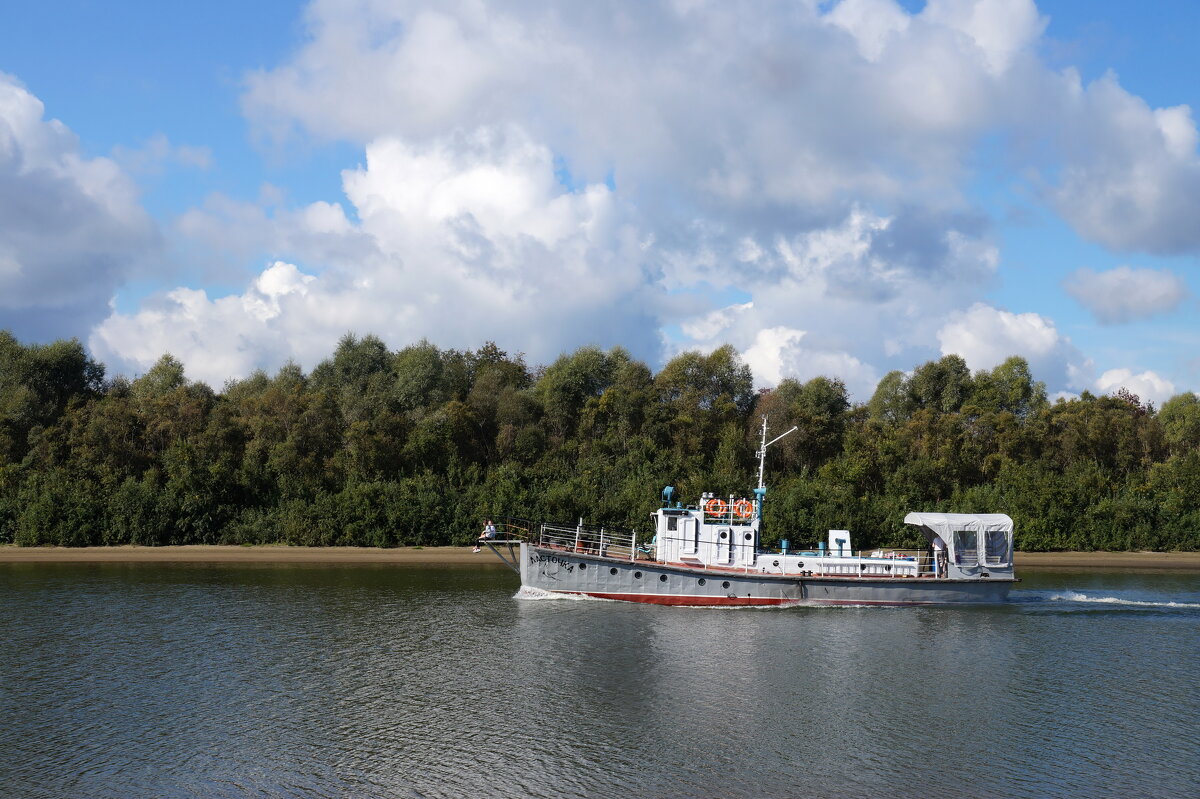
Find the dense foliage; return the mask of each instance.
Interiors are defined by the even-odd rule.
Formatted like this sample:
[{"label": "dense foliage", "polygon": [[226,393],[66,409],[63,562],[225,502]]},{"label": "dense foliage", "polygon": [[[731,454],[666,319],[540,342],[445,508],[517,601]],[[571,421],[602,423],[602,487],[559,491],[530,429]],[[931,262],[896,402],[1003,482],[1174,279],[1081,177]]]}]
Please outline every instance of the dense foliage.
[{"label": "dense foliage", "polygon": [[620,349],[583,348],[535,371],[490,343],[475,351],[444,350],[424,341],[393,353],[376,337],[344,337],[333,355],[307,375],[295,364],[228,383],[220,393],[186,379],[182,365],[168,354],[137,380],[108,379],[77,340],[29,346],[0,331],[0,542],[34,545],[261,543],[392,546],[467,543],[487,515],[595,522],[644,530],[664,484],[693,501],[701,491],[744,495],[755,482],[759,420],[769,413],[772,431],[800,428],[769,452],[765,539],[812,545],[826,528],[849,528],[860,546],[916,544],[901,522],[907,510],[1006,512],[1016,520],[1019,549],[1196,549],[1200,539],[1200,399],[1181,393],[1155,411],[1129,392],[1050,403],[1020,357],[973,375],[957,355],[885,377],[867,405],[853,406],[840,380],[783,381],[775,390],[755,393],[751,374],[732,348],[678,355],[656,374]]}]

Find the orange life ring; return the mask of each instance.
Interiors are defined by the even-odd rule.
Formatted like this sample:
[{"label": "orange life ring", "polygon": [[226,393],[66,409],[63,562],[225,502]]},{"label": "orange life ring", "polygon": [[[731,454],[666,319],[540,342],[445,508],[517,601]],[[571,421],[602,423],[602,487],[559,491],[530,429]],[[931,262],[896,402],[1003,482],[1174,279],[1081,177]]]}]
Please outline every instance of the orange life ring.
[{"label": "orange life ring", "polygon": [[718,498],[711,498],[705,505],[705,510],[709,515],[716,516],[721,516],[725,514],[727,505],[726,502]]},{"label": "orange life ring", "polygon": [[753,505],[749,500],[741,499],[734,503],[733,508],[734,514],[741,519],[750,519],[753,513]]}]

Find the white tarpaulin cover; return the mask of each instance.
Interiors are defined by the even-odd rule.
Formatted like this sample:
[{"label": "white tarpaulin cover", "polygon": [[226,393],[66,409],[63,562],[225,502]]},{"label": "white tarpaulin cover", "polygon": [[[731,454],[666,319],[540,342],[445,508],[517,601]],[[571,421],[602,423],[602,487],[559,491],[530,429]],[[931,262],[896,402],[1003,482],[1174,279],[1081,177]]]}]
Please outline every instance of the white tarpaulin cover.
[{"label": "white tarpaulin cover", "polygon": [[962,530],[987,531],[999,531],[1011,534],[1013,530],[1013,523],[1010,517],[1005,514],[968,514],[911,512],[904,519],[906,524],[928,527],[945,541],[950,541],[952,531]]},{"label": "white tarpaulin cover", "polygon": [[[957,571],[970,574],[977,570],[1009,567],[1012,561],[1013,522],[1006,514],[965,514],[912,512],[905,517],[905,523],[919,526],[936,549],[948,549],[950,563]],[[941,541],[935,541],[935,536]]]}]

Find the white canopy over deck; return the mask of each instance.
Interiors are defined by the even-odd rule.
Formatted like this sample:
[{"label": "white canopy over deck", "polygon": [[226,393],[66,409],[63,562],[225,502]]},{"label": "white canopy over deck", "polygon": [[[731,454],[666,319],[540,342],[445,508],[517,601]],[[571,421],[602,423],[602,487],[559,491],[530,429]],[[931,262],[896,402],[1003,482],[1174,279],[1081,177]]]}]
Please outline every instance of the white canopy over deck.
[{"label": "white canopy over deck", "polygon": [[948,576],[979,576],[983,570],[1012,571],[1013,523],[1011,518],[1004,514],[969,514],[912,512],[908,514],[904,521],[920,528],[935,550],[946,550]]}]

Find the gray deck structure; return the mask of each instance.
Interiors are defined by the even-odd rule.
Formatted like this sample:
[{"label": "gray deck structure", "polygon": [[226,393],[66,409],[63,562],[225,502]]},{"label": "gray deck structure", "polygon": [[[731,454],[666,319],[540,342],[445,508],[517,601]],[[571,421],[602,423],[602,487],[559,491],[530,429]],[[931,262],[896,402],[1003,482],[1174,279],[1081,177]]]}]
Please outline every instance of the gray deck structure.
[{"label": "gray deck structure", "polygon": [[685,507],[666,505],[655,513],[656,533],[651,545],[639,546],[634,534],[586,528],[540,525],[534,535],[495,542],[491,548],[520,574],[523,587],[547,592],[658,604],[690,606],[854,605],[892,605],[1004,602],[1015,580],[1012,567],[1012,521],[1002,514],[909,514],[905,521],[920,528],[930,545],[927,551],[852,552],[848,531],[829,531],[829,547],[799,552],[759,550],[757,507],[749,520],[709,512],[731,503],[715,504],[703,496],[701,506]]}]

